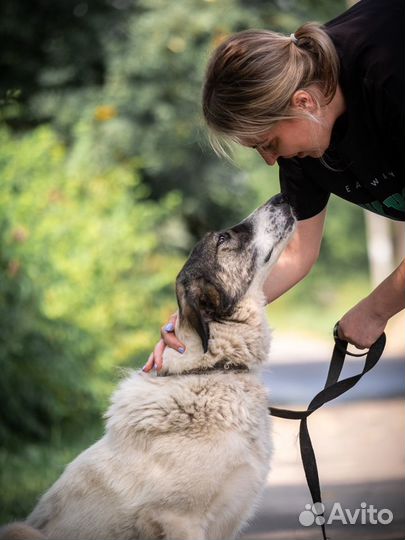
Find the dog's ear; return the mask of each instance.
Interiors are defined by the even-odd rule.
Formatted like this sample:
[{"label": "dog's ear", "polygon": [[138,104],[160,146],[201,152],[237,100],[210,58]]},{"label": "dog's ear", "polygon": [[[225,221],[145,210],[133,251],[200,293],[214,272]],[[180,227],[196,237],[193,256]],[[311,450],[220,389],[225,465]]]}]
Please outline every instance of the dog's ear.
[{"label": "dog's ear", "polygon": [[186,285],[178,282],[176,288],[180,317],[180,322],[185,321],[199,334],[205,354],[208,350],[209,330],[209,321],[213,319],[214,314],[220,303],[220,295],[217,289],[210,283],[202,279],[196,279]]}]

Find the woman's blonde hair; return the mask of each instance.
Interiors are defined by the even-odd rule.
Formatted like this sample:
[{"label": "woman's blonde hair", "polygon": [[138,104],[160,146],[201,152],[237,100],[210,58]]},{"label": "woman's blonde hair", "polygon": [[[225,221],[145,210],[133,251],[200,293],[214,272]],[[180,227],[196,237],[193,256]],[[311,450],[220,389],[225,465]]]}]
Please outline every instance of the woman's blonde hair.
[{"label": "woman's blonde hair", "polygon": [[255,138],[266,133],[279,121],[298,116],[291,111],[291,99],[296,90],[305,89],[314,84],[320,89],[326,103],[331,101],[337,88],[339,72],[339,60],[335,47],[323,28],[315,23],[306,23],[289,36],[267,30],[248,30],[232,35],[215,50],[207,67],[202,98],[203,113],[210,131],[210,140],[215,152],[227,156],[228,142],[233,141],[240,143],[248,138]]}]

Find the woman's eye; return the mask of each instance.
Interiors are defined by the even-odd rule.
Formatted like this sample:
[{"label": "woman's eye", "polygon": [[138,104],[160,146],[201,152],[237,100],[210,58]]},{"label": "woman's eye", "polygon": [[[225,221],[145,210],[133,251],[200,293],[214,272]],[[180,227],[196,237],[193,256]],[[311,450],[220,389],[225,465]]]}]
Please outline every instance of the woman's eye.
[{"label": "woman's eye", "polygon": [[218,246],[222,244],[231,238],[229,233],[221,233],[218,235],[217,246]]},{"label": "woman's eye", "polygon": [[261,151],[268,152],[274,152],[276,148],[276,143],[274,139],[272,139],[272,140],[268,142],[263,144],[260,148]]},{"label": "woman's eye", "polygon": [[271,142],[267,144],[264,148],[265,151],[274,151],[274,147],[273,142]]}]

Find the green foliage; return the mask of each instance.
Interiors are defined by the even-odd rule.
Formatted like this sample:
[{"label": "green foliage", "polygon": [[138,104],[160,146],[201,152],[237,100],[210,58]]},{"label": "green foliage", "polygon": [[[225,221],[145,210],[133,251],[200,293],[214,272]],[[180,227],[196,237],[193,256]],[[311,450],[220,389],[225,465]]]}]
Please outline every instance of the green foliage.
[{"label": "green foliage", "polygon": [[0,157],[0,213],[2,217],[1,296],[1,396],[3,427],[0,433],[4,443],[16,431],[21,438],[47,438],[53,425],[70,420],[77,424],[85,420],[85,413],[95,413],[95,398],[104,399],[111,389],[111,375],[113,366],[139,365],[145,358],[156,338],[159,326],[173,308],[173,282],[181,261],[164,242],[168,235],[162,231],[170,226],[171,216],[180,201],[174,193],[158,205],[143,199],[143,191],[133,166],[112,169],[96,176],[81,175],[67,176],[65,169],[65,149],[53,132],[47,128],[42,128],[17,139],[2,130]]},{"label": "green foliage", "polygon": [[74,438],[65,430],[53,429],[52,437],[49,443],[40,445],[31,443],[24,444],[17,453],[4,448],[0,448],[0,523],[3,524],[15,520],[20,520],[30,513],[39,495],[44,492],[62,473],[67,463],[71,461],[83,450],[89,446],[102,435],[103,427],[99,419],[89,422],[80,434],[75,434]]},{"label": "green foliage", "polygon": [[[12,250],[9,250],[10,259],[2,252],[1,264],[0,319],[0,364],[1,368],[0,389],[0,444],[14,449],[23,440],[39,440],[48,439],[54,426],[63,424],[67,427],[71,420],[80,425],[82,420],[88,420],[95,409],[95,403],[85,381],[89,374],[90,362],[78,349],[72,357],[75,348],[73,343],[82,341],[85,336],[81,330],[61,321],[48,320],[41,311],[35,289],[20,265],[20,261],[12,256]],[[78,412],[85,415],[76,417]]]},{"label": "green foliage", "polygon": [[[52,94],[39,92],[35,98],[35,107],[39,115],[52,117],[55,125],[68,137],[71,146],[70,165],[80,169],[87,160],[109,166],[122,160],[137,158],[143,181],[149,188],[149,196],[157,200],[173,190],[181,190],[183,197],[182,215],[186,222],[188,231],[197,239],[209,228],[220,228],[227,221],[236,221],[246,210],[252,192],[228,163],[221,161],[207,148],[200,115],[200,101],[201,83],[209,51],[229,32],[258,24],[258,18],[247,9],[235,9],[235,0],[213,3],[197,0],[181,3],[154,0],[146,2],[138,2],[136,8],[128,11],[128,19],[121,21],[119,39],[110,39],[108,32],[104,42],[106,75],[104,84],[96,91],[92,88],[79,89],[74,93],[63,90]],[[226,182],[227,189],[218,188]]]},{"label": "green foliage", "polygon": [[[25,9],[42,14],[41,33],[30,27],[26,33],[14,32],[14,53],[3,54],[3,59],[18,58],[32,41],[30,63],[19,60],[14,70],[7,64],[8,83],[14,88],[22,87],[24,111],[14,105],[7,108],[7,117],[12,125],[20,126],[21,122],[51,121],[67,142],[70,150],[70,165],[79,169],[87,162],[111,166],[124,160],[136,158],[144,185],[148,186],[150,197],[157,201],[173,190],[180,190],[183,195],[181,214],[194,241],[208,229],[220,228],[237,220],[252,209],[255,194],[243,176],[226,162],[217,158],[207,146],[200,109],[201,82],[210,51],[228,34],[251,27],[266,27],[287,32],[292,31],[306,19],[326,20],[344,9],[344,1],[282,0],[265,2],[258,0],[248,2],[239,0],[189,0],[182,2],[169,2],[165,0],[115,0],[76,4],[70,0],[46,6],[37,0]],[[20,30],[21,11],[12,0],[4,0],[9,22],[8,27]]]}]

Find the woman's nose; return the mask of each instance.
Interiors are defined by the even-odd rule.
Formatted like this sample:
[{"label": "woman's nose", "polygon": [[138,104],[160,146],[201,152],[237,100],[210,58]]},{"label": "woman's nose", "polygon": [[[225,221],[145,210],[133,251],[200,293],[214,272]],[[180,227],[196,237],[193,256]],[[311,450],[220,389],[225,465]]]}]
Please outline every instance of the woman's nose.
[{"label": "woman's nose", "polygon": [[267,151],[263,150],[261,151],[259,151],[259,153],[262,158],[268,165],[273,166],[276,162],[278,156],[272,152],[271,151]]}]

